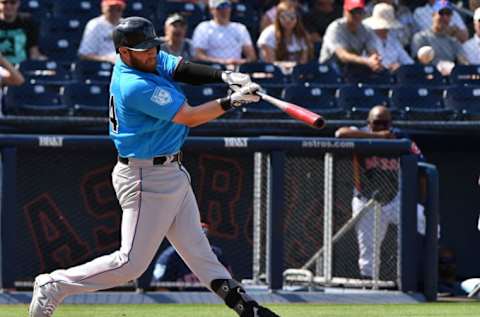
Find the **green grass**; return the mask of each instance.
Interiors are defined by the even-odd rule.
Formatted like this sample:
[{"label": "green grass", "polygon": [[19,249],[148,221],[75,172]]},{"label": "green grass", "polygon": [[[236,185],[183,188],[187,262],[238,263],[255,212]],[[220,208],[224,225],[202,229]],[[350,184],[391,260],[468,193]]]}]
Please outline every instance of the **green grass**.
[{"label": "green grass", "polygon": [[[267,305],[283,317],[382,317],[475,317],[480,316],[480,303],[476,302],[458,303],[412,304],[369,305],[325,304],[281,304]],[[191,317],[233,317],[238,316],[223,305],[144,304],[145,305],[63,305],[55,312],[54,317]],[[27,317],[27,305],[0,305],[0,317]]]}]

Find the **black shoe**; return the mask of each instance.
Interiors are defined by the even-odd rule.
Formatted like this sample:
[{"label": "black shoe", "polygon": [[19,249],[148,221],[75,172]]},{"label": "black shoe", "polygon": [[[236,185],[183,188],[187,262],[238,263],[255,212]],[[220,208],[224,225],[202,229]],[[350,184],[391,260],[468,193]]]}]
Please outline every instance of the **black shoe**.
[{"label": "black shoe", "polygon": [[258,308],[257,315],[255,316],[262,317],[281,317],[267,308],[260,306]]},{"label": "black shoe", "polygon": [[247,302],[242,313],[241,313],[240,317],[281,317],[267,308],[264,307],[259,305],[259,304],[254,301],[250,302]]}]

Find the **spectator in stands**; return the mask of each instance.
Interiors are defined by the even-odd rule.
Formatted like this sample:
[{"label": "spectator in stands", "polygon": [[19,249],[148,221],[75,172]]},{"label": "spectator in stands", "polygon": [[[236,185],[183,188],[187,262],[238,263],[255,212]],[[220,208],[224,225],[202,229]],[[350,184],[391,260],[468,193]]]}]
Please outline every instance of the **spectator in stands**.
[{"label": "spectator in stands", "polygon": [[375,42],[376,49],[382,59],[382,64],[384,68],[393,71],[404,64],[412,64],[413,60],[404,49],[398,38],[389,31],[402,28],[402,25],[395,17],[394,7],[386,3],[379,3],[374,6],[372,16],[364,20],[363,23],[368,27],[373,30],[376,35]]},{"label": "spectator in stands", "polygon": [[18,12],[20,5],[20,0],[0,0],[0,52],[11,64],[18,64],[27,59],[47,59],[40,51],[38,45],[38,28],[35,24],[30,15]]},{"label": "spectator in stands", "polygon": [[277,14],[274,24],[269,26],[263,30],[258,40],[257,45],[260,51],[262,60],[268,63],[272,63],[275,61],[291,61],[303,64],[308,62],[312,56],[312,49],[309,38],[304,28],[300,17],[297,10],[297,5],[292,2],[282,2],[277,7]]},{"label": "spectator in stands", "polygon": [[359,73],[364,73],[379,72],[383,70],[381,58],[375,47],[374,40],[375,35],[361,23],[365,14],[365,0],[344,0],[344,17],[338,19],[331,23],[328,27],[325,34],[319,58],[319,63],[331,63],[333,67],[342,72],[347,79],[351,76],[354,76]]},{"label": "spectator in stands", "polygon": [[395,15],[396,19],[402,24],[402,28],[398,28],[391,31],[400,41],[404,47],[409,46],[412,36],[419,30],[412,13],[410,9],[406,6],[402,4],[397,0],[372,0],[366,7],[366,11],[369,16],[372,14],[374,6],[379,3],[386,3],[394,7]]},{"label": "spectator in stands", "polygon": [[306,29],[310,35],[312,42],[317,43],[321,43],[326,30],[329,24],[342,16],[341,7],[333,0],[313,0],[308,13],[304,17],[304,24]]},{"label": "spectator in stands", "polygon": [[80,59],[114,63],[116,55],[112,37],[112,33],[115,26],[119,23],[126,5],[126,0],[102,0],[101,5],[101,15],[89,21],[86,26],[84,31],[78,52]]},{"label": "spectator in stands", "polygon": [[455,62],[462,64],[469,64],[466,58],[461,44],[456,38],[450,35],[449,30],[449,26],[452,18],[453,10],[451,4],[447,1],[441,1],[434,4],[433,8],[434,12],[433,17],[433,24],[431,28],[419,32],[415,34],[412,41],[411,52],[412,56],[415,57],[419,49],[424,46],[431,46],[434,50],[435,56],[432,62],[440,71],[444,75],[448,75],[453,67]]},{"label": "spectator in stands", "polygon": [[474,13],[473,21],[474,25],[474,30],[475,32],[471,39],[463,44],[463,49],[466,55],[467,60],[471,64],[480,64],[480,8],[477,8]]},{"label": "spectator in stands", "polygon": [[209,6],[213,19],[201,23],[195,28],[193,36],[193,42],[195,49],[195,60],[232,65],[236,65],[256,61],[256,54],[249,32],[243,24],[230,21],[231,13],[231,4],[229,0],[209,0]]},{"label": "spectator in stands", "polygon": [[[436,8],[440,5],[445,5],[447,2],[451,9],[452,5],[446,0],[428,0],[424,7],[418,7],[414,12],[414,18],[418,26],[419,30],[427,30],[432,28],[433,23],[432,16],[437,12]],[[461,17],[456,11],[452,10],[452,14],[446,33],[451,36],[455,37],[456,39],[462,43],[466,41],[469,36],[467,28],[464,22]]]},{"label": "spectator in stands", "polygon": [[[379,236],[377,241],[377,246],[381,245],[386,235],[389,224],[399,224],[400,198],[398,189],[400,162],[398,158],[378,155],[369,156],[355,153],[353,174],[354,186],[354,195],[352,201],[352,217],[360,217],[355,227],[359,246],[359,257],[358,261],[360,272],[363,278],[370,278],[374,276],[374,225],[375,203],[380,205],[381,209],[380,218]],[[398,129],[392,128],[392,117],[388,108],[382,105],[372,107],[368,115],[367,125],[361,128],[353,127],[342,127],[336,131],[335,136],[339,138],[356,138],[389,139],[406,138]],[[426,228],[419,225],[425,224],[424,207],[417,204],[417,232],[424,234]],[[411,152],[423,160],[423,157],[417,146],[412,142]],[[367,202],[375,202],[370,207]]]},{"label": "spectator in stands", "polygon": [[291,2],[297,4],[298,4],[298,0],[278,0],[276,4],[270,7],[263,15],[260,22],[260,31],[262,31],[267,27],[275,22],[276,17],[277,13],[277,8],[278,4],[285,2]]},{"label": "spectator in stands", "polygon": [[185,37],[187,30],[187,22],[185,18],[181,15],[177,13],[173,13],[165,20],[164,31],[165,36],[162,38],[163,42],[160,47],[160,49],[174,55],[184,57],[185,59],[192,60],[195,54],[195,52],[191,40]]},{"label": "spectator in stands", "polygon": [[[200,283],[198,277],[191,271],[172,246],[169,246],[159,255],[156,261],[151,282],[153,283],[160,282],[175,282],[196,283]],[[222,248],[212,245],[212,249],[215,254],[221,263],[231,272],[231,269],[223,254]],[[205,222],[202,222],[202,227],[208,238],[209,224]]]}]

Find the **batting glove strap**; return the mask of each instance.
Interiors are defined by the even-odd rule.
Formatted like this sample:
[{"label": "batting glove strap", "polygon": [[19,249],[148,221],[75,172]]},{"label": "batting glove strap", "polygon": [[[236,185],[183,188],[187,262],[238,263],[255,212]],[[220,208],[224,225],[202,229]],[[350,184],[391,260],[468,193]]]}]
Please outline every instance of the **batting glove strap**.
[{"label": "batting glove strap", "polygon": [[229,111],[233,106],[232,107],[231,97],[230,96],[226,97],[217,99],[217,101],[220,105],[223,110],[225,111]]}]

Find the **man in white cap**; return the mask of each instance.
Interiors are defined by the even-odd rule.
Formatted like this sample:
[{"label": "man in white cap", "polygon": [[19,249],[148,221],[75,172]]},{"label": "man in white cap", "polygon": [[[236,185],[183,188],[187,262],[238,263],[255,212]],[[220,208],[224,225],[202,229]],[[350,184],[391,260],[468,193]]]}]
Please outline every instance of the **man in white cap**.
[{"label": "man in white cap", "polygon": [[480,64],[480,8],[477,8],[474,13],[473,22],[474,20],[474,28],[475,34],[468,41],[463,44],[463,48],[467,59],[470,64]]},{"label": "man in white cap", "polygon": [[196,53],[195,60],[232,65],[238,65],[247,62],[252,62],[256,60],[256,55],[249,32],[243,24],[230,21],[231,13],[231,4],[229,0],[209,0],[209,7],[213,19],[199,24],[194,31],[193,38],[193,42]]},{"label": "man in white cap", "polygon": [[400,65],[413,63],[413,59],[409,56],[402,46],[402,45],[397,37],[391,34],[390,30],[398,29],[402,28],[402,25],[395,17],[394,7],[386,3],[377,3],[373,9],[372,16],[363,21],[364,25],[373,30],[376,35],[375,42],[376,49],[378,53],[382,58],[382,63],[383,67],[391,71],[396,70]]}]

